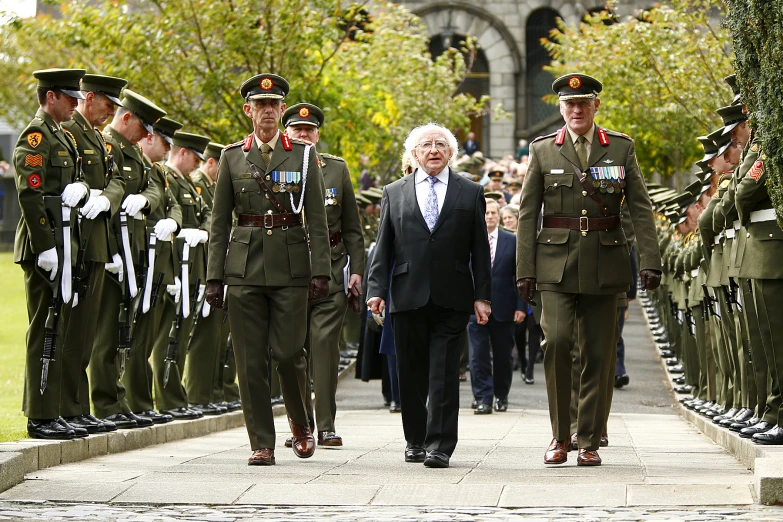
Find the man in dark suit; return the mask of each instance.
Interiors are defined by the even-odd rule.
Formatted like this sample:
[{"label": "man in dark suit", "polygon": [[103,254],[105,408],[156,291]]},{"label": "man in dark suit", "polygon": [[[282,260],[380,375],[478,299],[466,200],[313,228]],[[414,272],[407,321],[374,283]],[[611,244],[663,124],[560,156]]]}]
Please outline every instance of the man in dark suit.
[{"label": "man in dark suit", "polygon": [[466,140],[463,145],[463,148],[466,154],[471,156],[480,149],[479,143],[475,139],[475,135],[473,132],[469,132]]},{"label": "man in dark suit", "polygon": [[524,320],[527,307],[515,290],[516,240],[514,235],[499,228],[499,203],[492,199],[487,199],[485,219],[490,249],[492,284],[492,303],[493,313],[486,324],[479,324],[475,316],[471,316],[468,326],[468,334],[470,345],[471,384],[474,396],[478,404],[474,414],[492,414],[492,397],[496,398],[495,411],[506,412],[508,405],[508,395],[512,381],[513,369],[514,325]]},{"label": "man in dark suit", "polygon": [[[405,454],[405,462],[422,462],[428,467],[447,467],[457,442],[459,398],[459,337],[464,331],[471,313],[475,314],[478,324],[486,324],[490,315],[491,281],[491,262],[485,222],[485,199],[480,186],[455,174],[448,166],[458,151],[457,141],[448,129],[434,123],[415,128],[406,139],[405,149],[413,154],[415,173],[384,187],[377,244],[369,275],[368,305],[375,314],[385,311],[387,291],[391,283],[390,303],[397,354],[403,426],[407,443]],[[392,258],[396,264],[389,283],[389,272]]]}]

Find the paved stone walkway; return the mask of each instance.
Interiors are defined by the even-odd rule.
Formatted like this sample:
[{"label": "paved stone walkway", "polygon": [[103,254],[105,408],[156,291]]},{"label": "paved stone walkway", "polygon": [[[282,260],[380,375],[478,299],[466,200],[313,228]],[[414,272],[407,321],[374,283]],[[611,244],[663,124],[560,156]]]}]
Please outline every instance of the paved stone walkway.
[{"label": "paved stone walkway", "polygon": [[[379,384],[346,379],[341,385],[337,426],[346,446],[338,449],[319,448],[311,459],[301,460],[282,445],[288,429],[284,418],[278,418],[277,466],[267,468],[247,467],[249,448],[244,428],[46,469],[28,475],[23,483],[0,495],[0,518],[36,520],[333,520],[502,520],[519,514],[539,520],[581,519],[589,520],[783,520],[783,508],[765,508],[753,505],[751,472],[680,417],[670,413],[671,398],[663,387],[663,370],[649,364],[647,375],[631,381],[640,389],[616,394],[618,401],[608,427],[610,446],[601,450],[604,466],[593,468],[576,467],[574,453],[567,464],[555,467],[543,465],[543,452],[552,436],[546,411],[519,407],[521,393],[540,400],[544,379],[532,386],[515,384],[509,412],[476,417],[468,407],[460,411],[460,439],[449,469],[437,470],[403,462],[404,440],[399,416],[380,407]],[[636,340],[629,348],[629,358],[655,359],[652,344],[643,334],[636,308],[628,336]],[[464,385],[462,403],[470,402],[469,384]],[[630,396],[646,404],[628,404]]]}]

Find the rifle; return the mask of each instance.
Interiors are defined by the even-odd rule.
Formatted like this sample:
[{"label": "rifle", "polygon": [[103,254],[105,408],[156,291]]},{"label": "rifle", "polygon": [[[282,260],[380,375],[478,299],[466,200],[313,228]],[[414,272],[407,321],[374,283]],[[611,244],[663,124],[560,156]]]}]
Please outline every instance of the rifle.
[{"label": "rifle", "polygon": [[709,320],[709,316],[718,317],[720,316],[717,313],[714,308],[714,303],[715,299],[711,296],[710,296],[708,288],[706,284],[702,284],[701,287],[702,287],[705,315],[705,320]]},{"label": "rifle", "polygon": [[734,313],[732,305],[733,303],[731,292],[730,292],[728,287],[721,284],[721,288],[724,294],[724,295],[726,302],[727,313],[732,314]]},{"label": "rifle", "polygon": [[[205,301],[206,296],[204,291],[204,294],[196,305],[195,301],[193,308],[195,316],[194,319],[193,324],[189,333],[189,337],[187,347],[187,351],[189,354],[196,330],[202,319],[202,313]],[[197,295],[199,285],[197,285],[195,290],[193,294],[194,299]]]},{"label": "rifle", "polygon": [[79,247],[76,257],[75,271],[73,275],[73,286],[75,290],[74,295],[75,295],[74,306],[77,305],[79,297],[86,297],[89,287],[90,276],[93,270],[93,261],[85,262],[86,248],[92,231],[94,220],[80,219],[79,226]]},{"label": "rifle", "polygon": [[738,312],[742,313],[743,308],[738,297],[738,292],[739,286],[733,277],[729,277],[729,290],[733,304],[737,307]]},{"label": "rifle", "polygon": [[[189,298],[187,294],[189,288],[188,283],[189,279],[182,279],[179,296],[180,302],[169,333],[169,342],[166,356],[164,360],[165,365],[164,370],[164,388],[167,384],[169,379],[171,364],[176,361],[178,351],[179,339],[179,332],[183,319],[190,313],[186,306],[189,306]],[[188,244],[184,242],[182,259],[180,260],[181,266],[182,276],[186,278],[189,276],[189,248]],[[176,252],[176,248],[172,248],[173,252]]]},{"label": "rifle", "polygon": [[38,266],[36,261],[36,269],[51,288],[52,294],[45,324],[43,348],[41,360],[42,366],[40,385],[40,392],[42,396],[47,388],[50,363],[55,360],[55,356],[61,311],[64,302],[61,287],[65,260],[64,251],[64,239],[63,230],[65,221],[71,222],[71,208],[62,206],[61,196],[43,196],[45,211],[53,228],[55,242],[55,246],[60,264],[54,281],[51,280],[49,274]]},{"label": "rifle", "polygon": [[164,273],[160,272],[157,279],[153,285],[151,292],[150,307],[153,308],[156,306],[157,301],[164,277]]},{"label": "rifle", "polygon": [[[143,302],[146,286],[147,268],[146,270],[147,252],[141,250],[139,263],[136,265],[137,273],[137,279],[139,286],[139,290],[131,304],[132,320],[128,328],[128,356],[132,347],[136,331],[136,326],[143,312]],[[124,374],[124,365],[121,364],[120,373],[121,378]]]},{"label": "rifle", "polygon": [[691,308],[687,308],[687,303],[686,306],[685,316],[688,333],[692,336],[696,335],[695,327],[696,328],[695,322],[695,318],[693,312]]}]

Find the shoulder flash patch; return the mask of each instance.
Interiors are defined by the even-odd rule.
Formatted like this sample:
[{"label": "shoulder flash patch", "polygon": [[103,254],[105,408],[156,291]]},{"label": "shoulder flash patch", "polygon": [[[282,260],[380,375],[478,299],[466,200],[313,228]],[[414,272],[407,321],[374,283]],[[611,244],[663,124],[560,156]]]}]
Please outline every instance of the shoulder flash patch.
[{"label": "shoulder flash patch", "polygon": [[565,127],[564,127],[557,131],[556,135],[555,144],[558,145],[563,145],[565,139],[566,131]]},{"label": "shoulder flash patch", "polygon": [[728,188],[728,187],[730,183],[730,179],[724,179],[724,180],[720,182],[719,188],[724,189]]},{"label": "shoulder flash patch", "polygon": [[251,133],[244,139],[243,146],[243,151],[248,152],[253,142],[253,134]]},{"label": "shoulder flash patch", "polygon": [[292,149],[291,140],[288,135],[284,134],[283,133],[280,137],[284,150],[289,151],[293,150]]}]

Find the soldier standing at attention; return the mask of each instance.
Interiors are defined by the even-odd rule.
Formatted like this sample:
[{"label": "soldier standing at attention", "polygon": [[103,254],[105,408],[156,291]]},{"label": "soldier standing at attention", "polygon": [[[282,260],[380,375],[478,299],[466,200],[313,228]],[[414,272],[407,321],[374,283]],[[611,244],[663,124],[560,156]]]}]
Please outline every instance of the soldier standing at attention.
[{"label": "soldier standing at attention", "polygon": [[[530,162],[522,194],[517,247],[517,285],[521,297],[530,303],[537,288],[540,292],[543,310],[541,323],[546,341],[544,363],[553,438],[543,458],[546,464],[566,463],[571,423],[570,414],[572,367],[571,351],[575,341],[575,324],[580,329],[579,350],[582,369],[577,423],[578,465],[601,465],[598,450],[606,419],[608,374],[616,355],[617,294],[626,292],[632,280],[626,236],[621,226],[620,213],[623,198],[627,203],[639,245],[641,288],[654,289],[660,284],[661,262],[650,200],[636,159],[633,141],[626,135],[596,126],[593,118],[600,104],[598,96],[603,87],[598,80],[584,74],[569,74],[556,79],[552,86],[560,101],[560,111],[567,123],[558,132],[535,140],[530,146]],[[536,227],[543,203],[543,227],[537,235]]]},{"label": "soldier standing at attention", "polygon": [[[363,236],[351,178],[346,163],[342,158],[328,154],[318,154],[318,161],[323,173],[325,192],[325,203],[331,250],[331,274],[328,299],[309,304],[308,336],[305,345],[308,352],[309,372],[312,377],[315,394],[315,417],[318,433],[317,444],[325,446],[342,446],[342,439],[335,432],[337,378],[340,355],[339,346],[345,314],[350,300],[357,313],[365,265]],[[320,108],[311,104],[301,103],[288,108],[283,115],[283,122],[288,136],[316,145],[320,138],[320,128],[324,121],[324,114]],[[306,396],[311,423],[313,411],[309,392]],[[349,278],[345,280],[346,268]]]},{"label": "soldier standing at attention", "polygon": [[[207,300],[214,308],[223,308],[223,285],[228,285],[227,296],[230,326],[236,359],[242,405],[253,454],[248,465],[274,465],[275,430],[269,387],[269,347],[276,362],[293,438],[293,451],[299,458],[311,457],[316,446],[305,407],[305,395],[308,389],[305,345],[308,300],[320,300],[329,296],[330,252],[322,176],[313,147],[280,134],[278,125],[285,106],[283,100],[289,90],[288,81],[274,74],[259,74],[245,81],[239,90],[246,101],[243,110],[253,123],[253,132],[241,142],[230,145],[223,151],[219,169],[209,247]],[[234,210],[238,216],[238,226],[230,230]],[[303,225],[303,213],[306,213],[307,231]]]},{"label": "soldier standing at attention", "polygon": [[[28,418],[27,431],[31,438],[56,439],[71,439],[88,435],[85,429],[71,426],[61,416],[61,378],[63,357],[56,352],[63,347],[57,334],[65,330],[65,325],[60,325],[59,331],[47,332],[45,325],[55,289],[62,295],[61,302],[73,296],[66,296],[59,283],[63,268],[62,245],[58,245],[54,229],[56,225],[47,211],[44,198],[48,196],[60,197],[63,206],[74,207],[86,201],[89,193],[89,183],[81,179],[77,164],[78,153],[74,142],[63,130],[61,123],[71,120],[78,101],[84,98],[79,83],[86,71],[82,69],[49,69],[32,72],[38,81],[37,96],[39,107],[34,118],[20,135],[15,148],[13,158],[21,217],[17,227],[14,249],[14,262],[22,265],[29,322],[26,338],[25,382],[23,404],[24,415]],[[48,361],[48,374],[43,378],[45,335],[55,333],[54,355]]]},{"label": "soldier standing at attention", "polygon": [[63,321],[70,324],[63,342],[62,414],[71,425],[87,429],[89,433],[112,431],[118,429],[110,422],[101,420],[91,415],[87,368],[91,357],[96,329],[95,322],[100,313],[105,277],[105,264],[111,262],[114,253],[109,240],[111,218],[119,209],[125,193],[125,180],[114,167],[99,127],[115,114],[115,107],[121,106],[121,91],[128,81],[118,78],[88,74],[81,79],[81,89],[86,99],[80,101],[72,119],[62,126],[73,135],[82,160],[81,165],[85,180],[89,183],[91,196],[80,212],[82,216],[80,244],[81,266],[75,266],[83,289],[75,289],[78,295],[73,308],[67,308]]}]

